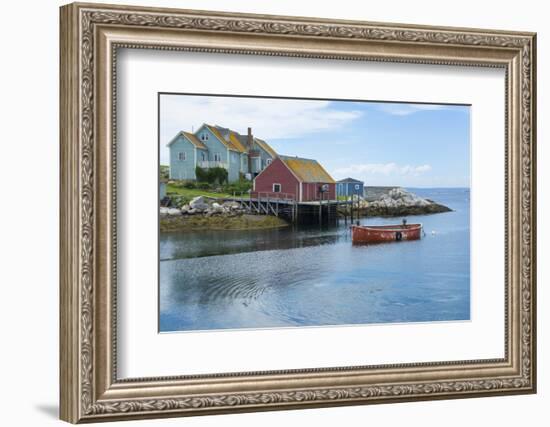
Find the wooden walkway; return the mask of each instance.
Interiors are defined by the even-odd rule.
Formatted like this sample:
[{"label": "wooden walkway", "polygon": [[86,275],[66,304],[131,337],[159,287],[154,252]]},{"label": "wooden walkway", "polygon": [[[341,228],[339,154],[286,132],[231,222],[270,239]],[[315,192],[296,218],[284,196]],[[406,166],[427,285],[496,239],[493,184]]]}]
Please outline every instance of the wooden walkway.
[{"label": "wooden walkway", "polygon": [[358,201],[350,200],[322,200],[302,202],[297,202],[291,194],[279,193],[257,193],[252,197],[245,197],[236,195],[232,198],[224,199],[239,203],[244,209],[252,213],[264,215],[271,215],[284,218],[294,224],[327,224],[336,223],[339,217],[338,211],[343,212],[345,221],[349,220],[353,222],[354,212],[358,212],[356,206]]}]

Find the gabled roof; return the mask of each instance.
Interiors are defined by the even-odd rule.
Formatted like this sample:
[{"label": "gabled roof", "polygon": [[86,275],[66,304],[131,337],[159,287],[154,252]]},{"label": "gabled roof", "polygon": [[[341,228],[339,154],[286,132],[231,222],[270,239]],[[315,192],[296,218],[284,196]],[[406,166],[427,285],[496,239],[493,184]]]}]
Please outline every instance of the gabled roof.
[{"label": "gabled roof", "polygon": [[230,150],[234,151],[238,151],[229,141],[225,139],[222,133],[222,131],[215,126],[207,125],[209,124],[204,124],[204,126],[208,128],[214,135],[224,146]]},{"label": "gabled roof", "polygon": [[243,146],[235,135],[231,136],[231,135],[237,133],[229,129],[217,125],[213,126],[206,124],[203,125],[208,128],[224,146],[228,148],[229,150],[234,151],[241,153],[246,153],[247,151],[245,147]]},{"label": "gabled roof", "polygon": [[263,140],[258,138],[254,138],[255,143],[259,146],[271,156],[274,158],[277,157],[277,153]]},{"label": "gabled roof", "polygon": [[[248,153],[248,148],[247,143],[248,137],[247,135],[243,135],[231,129],[216,125],[213,126],[205,125],[215,134],[217,138],[222,140],[221,142],[229,148],[229,149],[243,153]],[[277,154],[267,142],[261,139],[254,137],[254,142],[261,148],[268,153],[271,157],[275,158]]]},{"label": "gabled roof", "polygon": [[197,148],[206,150],[208,149],[206,145],[197,138],[194,134],[187,132],[182,132]]},{"label": "gabled roof", "polygon": [[242,143],[241,139],[237,133],[233,131],[229,131],[229,138],[231,143],[236,149],[242,153],[246,153],[248,151],[245,144]]},{"label": "gabled roof", "polygon": [[363,181],[357,180],[349,177],[338,181],[336,182],[338,183],[363,183]]},{"label": "gabled roof", "polygon": [[315,160],[296,157],[284,156],[279,156],[279,157],[301,182],[331,183],[336,183],[333,179],[323,167]]},{"label": "gabled roof", "polygon": [[191,142],[196,148],[207,150],[207,148],[202,142],[198,140],[194,134],[188,132],[182,131],[180,131],[167,145],[167,146],[171,146],[178,138],[178,137],[182,136]]},{"label": "gabled roof", "polygon": [[[227,149],[244,154],[248,153],[247,139],[248,139],[247,135],[242,135],[237,132],[230,129],[215,125],[214,126],[204,123],[199,129],[206,127]],[[170,146],[180,135],[185,137],[198,148],[207,150],[208,148],[205,144],[198,139],[195,134],[188,132],[180,131],[176,137],[166,145]],[[271,156],[274,158],[278,155],[265,141],[258,138],[254,138],[254,142]]]}]

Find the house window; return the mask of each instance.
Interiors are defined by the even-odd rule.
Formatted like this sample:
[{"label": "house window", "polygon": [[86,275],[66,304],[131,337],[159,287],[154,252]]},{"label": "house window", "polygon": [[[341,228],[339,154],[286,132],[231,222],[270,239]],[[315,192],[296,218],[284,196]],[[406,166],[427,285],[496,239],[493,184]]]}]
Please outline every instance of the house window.
[{"label": "house window", "polygon": [[207,141],[208,139],[208,134],[206,133],[202,133],[200,137],[202,141]]},{"label": "house window", "polygon": [[201,160],[204,161],[206,160],[206,154],[203,152],[201,152]]},{"label": "house window", "polygon": [[267,159],[266,162],[267,167],[269,165],[272,163],[272,159]]},{"label": "house window", "polygon": [[217,162],[221,162],[221,154],[219,153],[215,153],[214,156],[214,161]]},{"label": "house window", "polygon": [[360,185],[359,184],[355,184],[355,190],[359,190],[360,189]]},{"label": "house window", "polygon": [[281,191],[281,184],[277,183],[274,183],[273,186],[273,192],[276,193],[280,193]]},{"label": "house window", "polygon": [[179,152],[178,155],[178,160],[181,161],[185,161],[186,159],[186,153],[184,152]]}]

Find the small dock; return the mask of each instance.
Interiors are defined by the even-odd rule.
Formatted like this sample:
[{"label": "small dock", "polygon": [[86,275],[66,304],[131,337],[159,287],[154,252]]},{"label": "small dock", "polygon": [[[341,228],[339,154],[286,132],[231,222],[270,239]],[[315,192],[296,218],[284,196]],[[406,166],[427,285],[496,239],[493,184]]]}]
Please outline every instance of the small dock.
[{"label": "small dock", "polygon": [[252,193],[250,197],[242,195],[234,195],[234,198],[224,199],[239,203],[243,209],[255,214],[270,215],[281,217],[293,224],[304,225],[332,225],[336,224],[339,218],[339,210],[343,216],[344,220],[352,222],[355,214],[357,215],[359,199],[339,200],[330,200],[296,201],[292,194],[278,193]]}]

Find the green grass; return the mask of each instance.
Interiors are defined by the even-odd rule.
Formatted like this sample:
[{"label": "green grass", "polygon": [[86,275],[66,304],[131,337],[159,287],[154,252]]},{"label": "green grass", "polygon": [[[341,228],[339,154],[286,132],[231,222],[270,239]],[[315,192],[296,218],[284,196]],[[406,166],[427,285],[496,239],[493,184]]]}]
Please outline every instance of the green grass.
[{"label": "green grass", "polygon": [[277,217],[266,215],[252,215],[247,214],[230,217],[221,215],[207,217],[202,215],[182,215],[168,217],[160,219],[160,231],[163,232],[208,230],[239,230],[260,229],[284,227],[289,225],[282,219]]},{"label": "green grass", "polygon": [[[170,184],[167,184],[166,190],[168,195],[170,195],[170,193],[179,195],[189,199],[199,196],[205,196],[217,198],[224,198],[233,197],[233,194],[226,193],[220,192],[215,192],[208,190],[194,189],[190,189],[178,187]],[[248,197],[248,194],[244,194],[243,197]],[[240,193],[236,195],[240,197]]]}]

